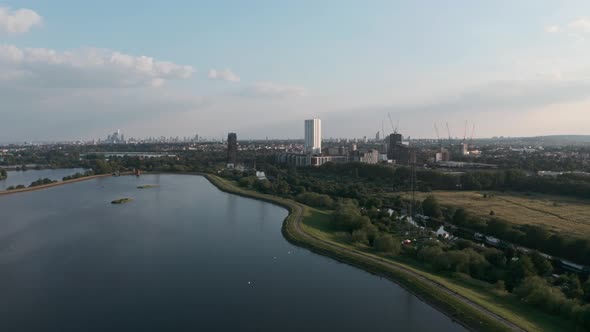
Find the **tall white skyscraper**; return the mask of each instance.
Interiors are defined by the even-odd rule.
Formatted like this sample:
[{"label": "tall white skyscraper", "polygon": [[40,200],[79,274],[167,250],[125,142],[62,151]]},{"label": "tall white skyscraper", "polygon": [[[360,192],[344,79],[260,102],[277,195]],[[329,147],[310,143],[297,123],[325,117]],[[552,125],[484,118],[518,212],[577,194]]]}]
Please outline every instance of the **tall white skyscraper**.
[{"label": "tall white skyscraper", "polygon": [[305,121],[305,139],[304,148],[306,153],[319,154],[321,153],[321,144],[322,140],[321,127],[321,119],[309,119]]}]

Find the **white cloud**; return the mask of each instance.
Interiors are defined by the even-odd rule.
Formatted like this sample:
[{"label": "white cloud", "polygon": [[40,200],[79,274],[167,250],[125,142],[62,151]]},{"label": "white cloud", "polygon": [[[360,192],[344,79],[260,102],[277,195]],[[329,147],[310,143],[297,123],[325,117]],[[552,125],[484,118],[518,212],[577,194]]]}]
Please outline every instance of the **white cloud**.
[{"label": "white cloud", "polygon": [[568,28],[572,31],[570,32],[579,33],[590,33],[590,19],[585,18],[581,18],[579,19],[574,21],[568,24]]},{"label": "white cloud", "polygon": [[559,25],[550,25],[545,27],[545,31],[549,33],[555,33],[560,32],[561,29]]},{"label": "white cloud", "polygon": [[302,97],[308,95],[308,91],[303,87],[284,85],[276,83],[270,82],[258,82],[248,87],[243,91],[245,95],[249,96],[260,97],[278,98],[295,97]]},{"label": "white cloud", "polygon": [[570,38],[577,42],[584,42],[586,35],[590,35],[590,19],[586,18],[580,18],[562,26],[558,25],[551,25],[545,27],[545,32],[553,34],[562,33],[566,35]]},{"label": "white cloud", "polygon": [[0,80],[26,81],[24,83],[38,86],[59,87],[126,87],[149,86],[161,86],[168,80],[177,80],[189,78],[195,70],[193,67],[180,65],[164,61],[157,61],[147,56],[133,56],[114,51],[94,48],[84,48],[61,52],[55,50],[42,48],[21,48],[11,45],[0,45]]},{"label": "white cloud", "polygon": [[42,17],[34,11],[29,9],[24,9],[12,10],[9,8],[0,6],[0,32],[15,34],[22,33],[29,31],[33,27],[42,24]]},{"label": "white cloud", "polygon": [[220,79],[225,81],[234,82],[238,82],[240,81],[240,77],[234,73],[228,68],[226,68],[226,69],[218,71],[215,69],[210,69],[208,75],[209,79]]}]

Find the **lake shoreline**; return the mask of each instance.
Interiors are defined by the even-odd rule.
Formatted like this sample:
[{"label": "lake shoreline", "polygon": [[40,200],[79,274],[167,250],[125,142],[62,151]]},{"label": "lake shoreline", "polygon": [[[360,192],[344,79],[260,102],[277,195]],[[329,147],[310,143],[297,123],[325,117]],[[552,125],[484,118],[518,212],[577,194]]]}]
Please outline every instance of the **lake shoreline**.
[{"label": "lake shoreline", "polygon": [[[143,174],[181,174],[202,176],[206,179],[220,191],[266,202],[285,208],[289,212],[281,227],[283,237],[290,243],[335,260],[358,268],[367,272],[390,280],[451,319],[455,322],[472,331],[503,331],[511,327],[512,323],[492,312],[476,304],[459,294],[434,281],[410,271],[392,262],[387,263],[381,258],[381,262],[374,258],[368,257],[353,252],[353,250],[334,245],[307,233],[299,227],[303,219],[304,205],[291,200],[244,189],[238,187],[224,179],[212,174],[197,172],[182,173],[166,172],[147,172]],[[17,190],[5,191],[0,191],[0,196],[33,191],[99,178],[112,176],[112,174],[101,174],[48,184],[35,187],[29,187]],[[483,321],[486,321],[487,329],[482,329]],[[130,172],[120,175],[132,175]]]},{"label": "lake shoreline", "polygon": [[[305,248],[315,253],[334,259],[339,262],[353,266],[372,274],[388,279],[398,285],[465,328],[474,331],[503,331],[509,329],[524,330],[496,314],[474,303],[470,300],[438,283],[423,276],[418,277],[416,273],[409,273],[410,271],[401,266],[393,268],[382,259],[376,259],[368,260],[353,252],[349,249],[336,247],[307,233],[298,226],[302,223],[304,206],[299,203],[286,199],[243,189],[212,174],[194,174],[204,176],[207,180],[221,191],[274,204],[287,209],[289,213],[283,222],[282,229],[283,236],[291,243],[297,246]],[[483,320],[488,328],[482,329]]]}]

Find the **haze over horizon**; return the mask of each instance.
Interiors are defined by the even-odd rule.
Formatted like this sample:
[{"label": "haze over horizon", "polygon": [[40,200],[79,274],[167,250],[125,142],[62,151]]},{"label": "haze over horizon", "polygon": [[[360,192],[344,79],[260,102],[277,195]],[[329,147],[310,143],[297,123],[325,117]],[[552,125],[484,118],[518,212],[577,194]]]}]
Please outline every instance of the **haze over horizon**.
[{"label": "haze over horizon", "polygon": [[321,117],[324,137],[372,137],[383,125],[389,132],[388,111],[400,123],[399,132],[411,137],[434,137],[433,122],[437,122],[444,137],[448,121],[453,136],[462,136],[465,120],[476,125],[475,137],[590,134],[590,1],[533,1],[455,2],[453,7],[434,1],[321,1],[280,2],[276,1],[187,1],[148,3],[138,1],[86,3],[63,0],[0,1],[0,141],[89,139],[103,137],[120,127],[127,136],[200,136],[219,137],[231,130],[244,138],[302,138],[304,118]]}]

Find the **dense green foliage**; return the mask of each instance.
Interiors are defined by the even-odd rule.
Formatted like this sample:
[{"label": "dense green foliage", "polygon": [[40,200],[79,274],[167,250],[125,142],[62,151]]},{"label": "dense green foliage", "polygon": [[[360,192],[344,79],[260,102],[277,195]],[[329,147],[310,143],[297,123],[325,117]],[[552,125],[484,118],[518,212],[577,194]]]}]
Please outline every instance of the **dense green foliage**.
[{"label": "dense green foliage", "polygon": [[305,192],[295,196],[295,200],[306,205],[315,207],[324,208],[332,208],[334,205],[334,201],[330,196],[311,192]]},{"label": "dense green foliage", "polygon": [[41,178],[37,180],[32,182],[29,186],[30,187],[34,187],[49,184],[54,183],[59,181],[48,179],[50,178],[45,178],[41,179]]},{"label": "dense green foliage", "polygon": [[20,184],[19,185],[13,186],[11,186],[7,187],[7,190],[17,190],[27,188],[24,185]]},{"label": "dense green foliage", "polygon": [[66,176],[61,179],[64,181],[66,181],[81,178],[94,175],[94,172],[92,171],[87,171],[83,173],[78,172],[72,175]]},{"label": "dense green foliage", "polygon": [[469,215],[464,209],[456,209],[452,217],[447,220],[455,225],[486,234],[491,235],[510,243],[524,246],[528,248],[535,249],[554,256],[568,259],[581,264],[590,264],[590,239],[562,234],[553,233],[542,227],[535,225],[517,225],[493,216],[487,219]]},{"label": "dense green foliage", "polygon": [[574,321],[587,330],[590,330],[590,304],[582,304],[575,298],[569,297],[565,295],[563,290],[567,291],[567,288],[562,288],[551,285],[543,278],[536,276],[527,277],[513,292],[524,302],[536,307],[550,314],[564,316]]}]

